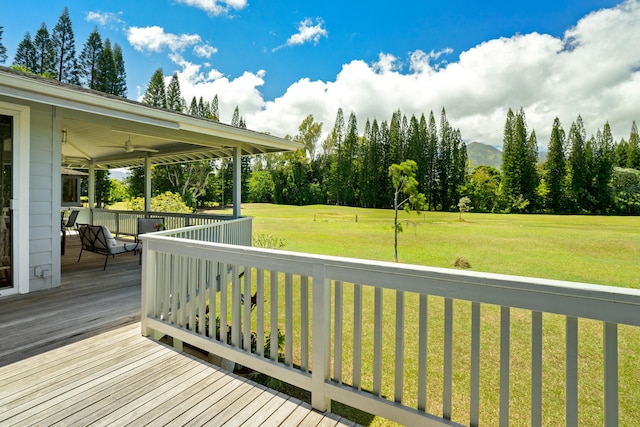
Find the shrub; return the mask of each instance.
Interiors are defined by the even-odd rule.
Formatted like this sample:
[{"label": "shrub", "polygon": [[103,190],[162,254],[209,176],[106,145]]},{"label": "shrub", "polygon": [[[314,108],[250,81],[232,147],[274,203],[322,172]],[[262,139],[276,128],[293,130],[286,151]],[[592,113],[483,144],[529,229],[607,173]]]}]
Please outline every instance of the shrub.
[{"label": "shrub", "polygon": [[[193,209],[186,205],[179,194],[170,192],[166,192],[155,196],[151,199],[151,210],[155,212],[193,213]],[[128,210],[140,211],[144,210],[144,198],[139,197],[139,198],[130,199],[127,204]]]}]

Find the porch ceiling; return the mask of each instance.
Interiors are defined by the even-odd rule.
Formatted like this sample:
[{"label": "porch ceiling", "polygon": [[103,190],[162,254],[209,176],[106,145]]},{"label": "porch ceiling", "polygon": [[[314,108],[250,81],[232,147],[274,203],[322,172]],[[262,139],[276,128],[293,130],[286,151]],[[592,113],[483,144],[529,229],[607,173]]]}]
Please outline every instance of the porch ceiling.
[{"label": "porch ceiling", "polygon": [[[4,67],[0,67],[0,95],[57,107],[54,113],[61,118],[61,132],[60,137],[62,166],[69,168],[87,168],[91,163],[97,168],[114,168],[143,166],[147,157],[156,165],[231,157],[235,147],[240,148],[241,155],[253,155],[294,150],[303,147],[293,141],[216,122],[152,107],[133,101],[23,73]],[[132,151],[124,149],[128,140],[136,148]]]}]

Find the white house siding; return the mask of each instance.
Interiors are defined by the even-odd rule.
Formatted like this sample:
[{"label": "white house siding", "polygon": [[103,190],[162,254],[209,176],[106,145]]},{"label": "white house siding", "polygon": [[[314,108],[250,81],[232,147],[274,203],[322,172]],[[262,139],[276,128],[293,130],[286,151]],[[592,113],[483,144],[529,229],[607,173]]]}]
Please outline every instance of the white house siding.
[{"label": "white house siding", "polygon": [[60,286],[60,265],[59,261],[60,251],[60,180],[60,138],[55,137],[61,134],[61,121],[57,116],[56,108],[42,104],[31,104],[30,186],[29,191],[29,225],[30,229],[29,252],[29,292]]}]

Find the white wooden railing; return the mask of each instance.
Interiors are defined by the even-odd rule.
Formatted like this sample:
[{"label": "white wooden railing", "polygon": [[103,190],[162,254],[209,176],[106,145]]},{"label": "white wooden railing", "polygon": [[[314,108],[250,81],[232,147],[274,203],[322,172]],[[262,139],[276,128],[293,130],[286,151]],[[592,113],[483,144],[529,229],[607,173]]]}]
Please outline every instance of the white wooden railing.
[{"label": "white wooden railing", "polygon": [[147,214],[142,211],[130,211],[103,209],[93,209],[91,213],[91,223],[95,225],[105,225],[115,236],[120,236],[124,235],[133,236],[137,235],[137,219],[149,217],[162,217],[165,221],[166,228],[172,230],[186,227],[210,224],[214,224],[233,219],[231,215],[190,214],[169,212],[150,212]]},{"label": "white wooden railing", "polygon": [[[311,392],[313,408],[327,410],[333,400],[406,425],[469,425],[489,424],[549,425],[544,408],[558,404],[566,425],[578,425],[581,415],[578,405],[578,384],[585,372],[578,341],[592,332],[581,333],[583,323],[600,331],[595,361],[601,375],[592,390],[600,390],[599,419],[609,427],[619,423],[618,334],[620,327],[640,339],[640,291],[629,289],[314,255],[219,244],[174,237],[168,233],[145,235],[142,280],[142,334],[162,333]],[[558,385],[547,385],[548,376],[564,376],[559,394],[548,391]],[[529,391],[516,396],[509,391],[523,379]],[[519,410],[525,405],[527,419],[510,417],[510,408]],[[270,349],[270,343],[278,342],[282,333],[285,340],[278,354]],[[561,360],[549,358],[561,346]],[[219,332],[214,321],[202,322],[207,317],[219,320]],[[516,333],[525,328],[526,342]]]}]

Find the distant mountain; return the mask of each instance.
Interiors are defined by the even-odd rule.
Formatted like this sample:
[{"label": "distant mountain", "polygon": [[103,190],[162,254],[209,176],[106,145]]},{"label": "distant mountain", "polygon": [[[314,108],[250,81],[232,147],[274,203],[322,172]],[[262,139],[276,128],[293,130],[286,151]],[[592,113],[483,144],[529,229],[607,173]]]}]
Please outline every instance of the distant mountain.
[{"label": "distant mountain", "polygon": [[470,160],[472,169],[477,166],[482,165],[492,166],[497,169],[501,169],[502,163],[502,152],[498,149],[496,147],[478,142],[472,142],[466,144],[468,160]]},{"label": "distant mountain", "polygon": [[[475,142],[467,143],[467,156],[471,163],[471,169],[477,166],[482,165],[491,166],[501,171],[502,161],[502,151],[495,147],[490,145],[473,141]],[[538,163],[544,163],[547,159],[547,151],[538,151]]]}]

